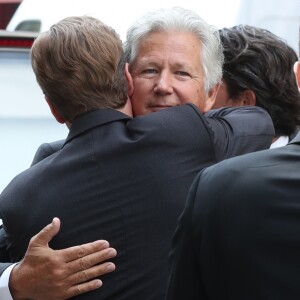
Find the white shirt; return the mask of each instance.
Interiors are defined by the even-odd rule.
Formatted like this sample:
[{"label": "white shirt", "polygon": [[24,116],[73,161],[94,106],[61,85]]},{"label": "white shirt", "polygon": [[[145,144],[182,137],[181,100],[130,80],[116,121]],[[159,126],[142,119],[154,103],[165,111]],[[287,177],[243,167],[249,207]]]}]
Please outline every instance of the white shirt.
[{"label": "white shirt", "polygon": [[0,299],[3,300],[13,300],[9,288],[9,280],[11,272],[13,268],[16,264],[13,264],[7,268],[2,274],[0,277]]},{"label": "white shirt", "polygon": [[270,149],[272,149],[280,147],[287,145],[289,141],[289,137],[287,136],[280,136],[276,141],[271,144]]}]

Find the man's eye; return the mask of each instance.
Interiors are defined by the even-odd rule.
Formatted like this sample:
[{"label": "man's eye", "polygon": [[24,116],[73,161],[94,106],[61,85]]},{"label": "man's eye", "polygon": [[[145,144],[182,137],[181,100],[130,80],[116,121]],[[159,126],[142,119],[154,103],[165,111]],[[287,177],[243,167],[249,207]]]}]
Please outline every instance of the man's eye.
[{"label": "man's eye", "polygon": [[156,74],[157,72],[157,70],[155,69],[146,69],[142,72],[145,74]]},{"label": "man's eye", "polygon": [[176,75],[183,76],[183,77],[190,76],[190,74],[186,72],[182,71],[178,71],[177,70]]}]

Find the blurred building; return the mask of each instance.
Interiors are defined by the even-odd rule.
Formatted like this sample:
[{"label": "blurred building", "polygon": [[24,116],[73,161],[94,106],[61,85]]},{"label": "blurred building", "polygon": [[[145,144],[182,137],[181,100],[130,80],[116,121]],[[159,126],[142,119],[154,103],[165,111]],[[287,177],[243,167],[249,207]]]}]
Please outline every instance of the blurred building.
[{"label": "blurred building", "polygon": [[240,9],[237,18],[237,24],[245,24],[259,27],[267,29],[273,33],[286,40],[286,42],[298,52],[300,16],[300,0],[263,0],[265,1],[257,0],[241,0]]},{"label": "blurred building", "polygon": [[23,0],[0,0],[0,29],[5,29],[12,17],[15,12],[22,1]]}]

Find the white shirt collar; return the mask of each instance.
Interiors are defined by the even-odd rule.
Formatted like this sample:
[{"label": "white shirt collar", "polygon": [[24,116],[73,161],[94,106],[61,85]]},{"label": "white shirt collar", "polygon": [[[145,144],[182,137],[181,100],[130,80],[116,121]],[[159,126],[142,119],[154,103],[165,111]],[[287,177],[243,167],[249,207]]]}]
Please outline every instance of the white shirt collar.
[{"label": "white shirt collar", "polygon": [[271,144],[270,149],[281,147],[287,145],[289,141],[289,137],[287,136],[280,136],[276,141]]}]

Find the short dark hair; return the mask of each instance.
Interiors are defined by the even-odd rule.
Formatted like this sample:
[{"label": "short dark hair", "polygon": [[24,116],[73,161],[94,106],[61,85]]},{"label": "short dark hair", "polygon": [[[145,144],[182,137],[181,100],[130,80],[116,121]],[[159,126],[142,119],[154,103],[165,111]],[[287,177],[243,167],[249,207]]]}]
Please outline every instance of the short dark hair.
[{"label": "short dark hair", "polygon": [[31,50],[32,66],[38,82],[44,93],[49,99],[61,115],[68,121],[72,122],[74,118],[82,114],[93,110],[105,108],[119,108],[125,105],[127,98],[127,83],[124,72],[125,66],[121,59],[123,55],[122,43],[120,38],[114,30],[99,20],[88,16],[70,17],[62,20],[54,25],[47,31],[41,34],[35,41]]},{"label": "short dark hair", "polygon": [[285,135],[292,135],[296,130],[300,123],[300,94],[294,77],[293,68],[294,63],[298,60],[297,55],[293,49],[284,41],[270,31],[252,26],[240,25],[229,28],[224,28],[219,31],[224,50],[223,80],[227,85],[229,96],[234,100],[242,92],[248,89],[252,90],[256,96],[256,105],[264,108],[270,115],[274,124],[276,136]]}]

